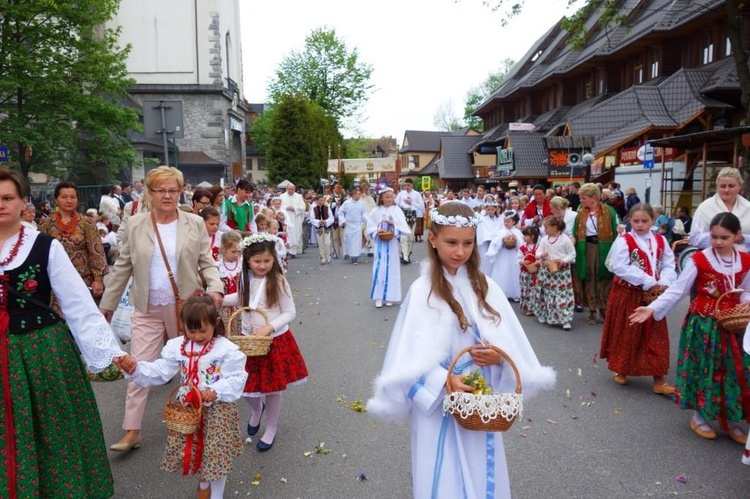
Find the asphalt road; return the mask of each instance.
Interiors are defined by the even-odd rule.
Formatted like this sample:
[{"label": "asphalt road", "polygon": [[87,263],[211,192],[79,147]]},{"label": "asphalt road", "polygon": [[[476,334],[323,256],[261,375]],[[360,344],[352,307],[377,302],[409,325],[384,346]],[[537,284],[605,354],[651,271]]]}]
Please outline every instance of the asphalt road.
[{"label": "asphalt road", "polygon": [[[601,327],[586,325],[584,314],[576,314],[572,332],[538,324],[534,318],[520,317],[541,362],[557,369],[557,387],[526,402],[524,416],[504,436],[514,498],[601,498],[680,497],[750,498],[750,468],[741,464],[742,447],[720,432],[717,441],[702,440],[689,429],[689,412],[679,410],[668,398],[652,394],[650,379],[631,379],[629,386],[614,385],[604,362],[597,358]],[[372,380],[379,370],[398,307],[375,309],[368,297],[371,269],[368,261],[356,267],[336,259],[331,266],[319,266],[316,248],[290,262],[289,280],[294,290],[298,315],[292,327],[308,364],[310,375],[308,383],[288,390],[284,395],[279,430],[273,449],[259,454],[253,441],[236,461],[224,497],[299,498],[410,498],[411,494],[409,427],[375,420],[367,414],[349,409],[349,404],[369,398]],[[166,435],[160,413],[173,384],[153,389],[143,424],[143,447],[126,455],[109,452],[118,498],[194,497],[198,478],[160,472],[159,465]],[[95,384],[107,445],[120,439],[125,382]],[[672,359],[676,358],[677,340],[687,304],[683,302],[669,317]],[[402,267],[403,293],[419,273],[419,264]],[[415,261],[424,256],[424,243],[415,243]],[[249,414],[249,407],[241,400],[240,411],[244,420]]]}]

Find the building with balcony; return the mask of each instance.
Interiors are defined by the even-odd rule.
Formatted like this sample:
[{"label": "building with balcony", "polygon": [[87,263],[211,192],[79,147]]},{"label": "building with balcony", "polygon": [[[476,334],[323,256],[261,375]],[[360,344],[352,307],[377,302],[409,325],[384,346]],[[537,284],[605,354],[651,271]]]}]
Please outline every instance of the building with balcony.
[{"label": "building with balcony", "polygon": [[[575,179],[605,182],[615,180],[625,186],[634,186],[639,193],[652,188],[651,200],[672,208],[676,205],[696,206],[711,187],[710,180],[720,166],[737,165],[740,136],[748,130],[741,123],[745,116],[740,101],[740,88],[726,25],[725,0],[626,0],[619,2],[624,23],[601,27],[599,10],[585,20],[586,37],[579,49],[572,48],[569,35],[558,22],[533,44],[492,95],[474,113],[483,119],[485,132],[469,153],[496,150],[494,164],[487,168],[473,165],[473,172],[479,183],[490,180],[506,182],[516,179],[550,184]],[[567,158],[578,160],[588,151],[596,158],[591,165],[572,164]],[[651,154],[646,142],[656,147]],[[654,169],[644,175],[644,166]]]},{"label": "building with balcony", "polygon": [[[173,127],[167,127],[170,162],[182,170],[187,182],[198,183],[202,181],[217,183],[222,179],[230,180],[245,175],[245,112],[243,94],[238,0],[122,0],[118,12],[109,24],[121,28],[120,42],[131,46],[127,62],[128,73],[137,83],[130,91],[131,98],[146,114],[155,112],[152,102],[180,102],[182,110],[180,133],[174,133]],[[150,148],[139,148],[140,162],[133,169],[132,178],[142,178],[154,161],[142,161],[149,158],[164,159],[164,152],[155,150],[152,143]],[[162,144],[162,135],[150,136],[146,132],[146,139]],[[168,111],[175,112],[176,105]]]}]

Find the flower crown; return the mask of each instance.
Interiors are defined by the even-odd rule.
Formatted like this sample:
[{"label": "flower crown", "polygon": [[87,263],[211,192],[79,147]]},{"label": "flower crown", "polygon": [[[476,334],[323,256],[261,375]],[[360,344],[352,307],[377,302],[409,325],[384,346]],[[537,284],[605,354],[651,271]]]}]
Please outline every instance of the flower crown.
[{"label": "flower crown", "polygon": [[242,239],[238,246],[241,251],[250,246],[257,243],[266,242],[271,242],[275,244],[280,240],[278,237],[268,233],[256,233]]},{"label": "flower crown", "polygon": [[481,214],[475,213],[469,218],[459,215],[447,216],[440,214],[436,208],[433,208],[430,212],[432,222],[442,226],[467,227],[476,228],[482,220]]}]

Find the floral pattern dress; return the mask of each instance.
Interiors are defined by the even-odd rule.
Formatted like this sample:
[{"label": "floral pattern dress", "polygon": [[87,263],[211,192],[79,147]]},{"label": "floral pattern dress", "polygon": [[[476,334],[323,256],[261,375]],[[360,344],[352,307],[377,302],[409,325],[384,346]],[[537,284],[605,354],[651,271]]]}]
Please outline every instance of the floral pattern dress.
[{"label": "floral pattern dress", "polygon": [[[243,450],[240,429],[239,413],[236,402],[241,396],[247,377],[245,370],[246,357],[233,342],[222,336],[216,336],[210,349],[197,360],[197,387],[200,391],[209,388],[216,392],[217,400],[212,403],[204,403],[201,428],[196,435],[185,435],[169,430],[167,434],[167,442],[161,465],[162,471],[182,471],[184,475],[200,471],[202,481],[213,481],[231,473],[234,459],[242,454]],[[141,361],[132,377],[133,382],[139,386],[154,386],[166,383],[179,372],[182,384],[188,383],[191,378],[189,374],[190,360],[184,353],[200,351],[202,347],[195,345],[184,337],[178,337],[167,342],[159,359],[153,362]],[[183,385],[175,396],[187,405],[192,390]]]}]

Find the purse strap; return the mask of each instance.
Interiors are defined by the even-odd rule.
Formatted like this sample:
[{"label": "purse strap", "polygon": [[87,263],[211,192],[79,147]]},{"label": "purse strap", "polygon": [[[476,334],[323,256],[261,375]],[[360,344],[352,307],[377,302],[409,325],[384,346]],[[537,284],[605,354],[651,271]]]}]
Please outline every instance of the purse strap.
[{"label": "purse strap", "polygon": [[167,274],[169,278],[176,301],[180,299],[179,291],[164,248],[160,235],[154,212],[151,212],[151,218],[153,227],[160,250],[161,254],[167,270]]}]

